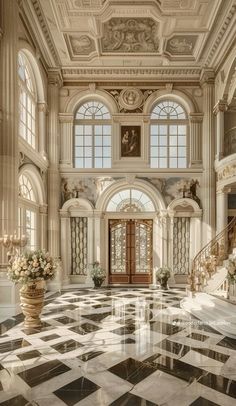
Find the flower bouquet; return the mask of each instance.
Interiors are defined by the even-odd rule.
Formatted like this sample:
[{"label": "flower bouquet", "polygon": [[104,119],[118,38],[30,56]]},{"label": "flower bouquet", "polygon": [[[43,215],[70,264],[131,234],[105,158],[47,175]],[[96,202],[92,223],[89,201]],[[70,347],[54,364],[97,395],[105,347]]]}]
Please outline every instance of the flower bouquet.
[{"label": "flower bouquet", "polygon": [[94,282],[95,287],[100,287],[105,279],[106,277],[106,270],[101,267],[99,262],[98,261],[94,261],[90,266],[90,275],[92,278]]},{"label": "flower bouquet", "polygon": [[26,284],[30,282],[33,282],[41,280],[49,280],[55,278],[55,268],[53,260],[49,253],[41,250],[34,251],[30,251],[17,255],[10,260],[8,268],[8,275],[9,279],[16,283]]}]

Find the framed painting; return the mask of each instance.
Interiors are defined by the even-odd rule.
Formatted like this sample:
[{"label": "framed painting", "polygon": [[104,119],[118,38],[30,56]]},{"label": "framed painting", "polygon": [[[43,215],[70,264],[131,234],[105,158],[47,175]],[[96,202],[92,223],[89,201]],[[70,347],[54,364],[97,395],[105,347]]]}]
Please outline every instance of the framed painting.
[{"label": "framed painting", "polygon": [[128,157],[141,157],[141,126],[137,126],[129,125],[123,126],[122,124],[121,129],[121,157],[123,158]]}]

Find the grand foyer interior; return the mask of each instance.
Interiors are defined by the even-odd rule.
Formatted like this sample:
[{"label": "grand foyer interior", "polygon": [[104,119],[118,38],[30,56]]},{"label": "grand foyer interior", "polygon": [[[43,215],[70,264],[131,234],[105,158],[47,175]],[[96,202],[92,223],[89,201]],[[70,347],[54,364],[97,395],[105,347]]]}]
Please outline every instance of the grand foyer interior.
[{"label": "grand foyer interior", "polygon": [[[161,381],[158,395],[150,396],[139,380],[128,378],[123,383],[124,390],[107,397],[103,379],[86,376],[100,366],[87,363],[96,354],[109,374],[124,379],[117,366],[121,364],[133,371],[140,367],[157,380],[159,371],[176,376],[173,381],[180,394],[185,376],[173,371],[191,365],[190,375],[200,380],[195,386],[195,397],[185,388],[185,398],[176,397],[176,405],[232,405],[235,400],[235,383],[231,375],[235,343],[209,327],[198,325],[190,331],[175,325],[182,316],[186,326],[190,319],[178,309],[194,259],[199,252],[222,231],[236,214],[236,116],[235,111],[236,73],[236,0],[145,0],[124,1],[110,0],[0,0],[0,128],[0,191],[1,195],[0,230],[0,318],[3,333],[10,330],[0,343],[0,353],[15,350],[25,354],[20,346],[24,340],[30,345],[35,345],[20,327],[19,287],[12,284],[6,275],[8,249],[4,245],[4,240],[19,242],[18,238],[27,235],[27,249],[45,248],[57,260],[58,276],[48,287],[50,292],[45,310],[45,330],[34,332],[45,355],[46,330],[51,330],[53,352],[67,353],[62,335],[74,334],[67,346],[76,356],[81,369],[78,381],[85,375],[90,393],[86,404],[141,404],[173,404],[173,398],[160,395]],[[11,360],[0,361],[4,405],[20,405],[38,398],[41,388],[49,403],[47,389],[39,385],[29,394],[28,389],[13,391],[11,385],[6,386],[5,374]],[[115,341],[111,359],[106,358],[102,344],[91,346],[91,354],[86,359],[85,339],[99,330],[106,335],[99,306],[107,306],[110,314],[102,313],[110,322],[108,329],[111,341],[115,334],[122,335],[123,343]],[[166,264],[174,270],[170,285],[175,289],[169,293],[150,293],[149,286],[155,284],[153,268]],[[87,266],[97,259],[107,271],[105,285],[113,289],[94,293]],[[69,403],[55,376],[50,404],[59,405],[86,402],[83,390]],[[57,367],[73,375],[73,362],[60,356]],[[225,287],[226,275],[222,273],[214,292]],[[81,315],[87,319],[83,331],[75,324]],[[18,365],[20,374],[32,368],[29,360],[27,365]],[[137,326],[127,316],[134,307]],[[151,319],[148,338],[141,333]],[[24,384],[34,387],[28,376],[23,375]],[[126,325],[119,329],[118,318]],[[206,342],[204,349],[195,341]],[[100,403],[93,392],[102,395]],[[8,356],[19,357],[14,351]],[[58,305],[63,315],[57,315]],[[15,332],[20,342],[14,342]],[[37,365],[45,365],[40,358]],[[117,326],[112,326],[111,315]],[[159,308],[166,310],[160,315]]]}]

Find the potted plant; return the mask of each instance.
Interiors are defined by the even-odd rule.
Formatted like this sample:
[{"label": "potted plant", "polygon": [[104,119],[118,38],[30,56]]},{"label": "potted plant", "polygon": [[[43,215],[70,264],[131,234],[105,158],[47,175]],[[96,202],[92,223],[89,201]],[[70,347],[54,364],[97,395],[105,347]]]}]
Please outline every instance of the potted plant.
[{"label": "potted plant", "polygon": [[156,276],[156,280],[160,283],[162,289],[166,289],[168,288],[167,285],[168,280],[171,275],[171,270],[168,266],[164,265],[166,266],[160,267],[155,269]]},{"label": "potted plant", "polygon": [[24,323],[25,327],[37,327],[41,325],[40,314],[43,307],[45,288],[45,281],[48,280],[53,279],[55,275],[55,267],[53,259],[47,252],[40,250],[36,250],[34,251],[30,251],[20,254],[18,254],[10,259],[8,269],[8,278],[14,282],[22,284],[20,291],[20,298],[22,311],[25,316],[25,320]]},{"label": "potted plant", "polygon": [[93,280],[95,288],[101,287],[102,284],[106,277],[106,270],[101,267],[99,262],[98,261],[94,261],[90,266],[90,275]]}]

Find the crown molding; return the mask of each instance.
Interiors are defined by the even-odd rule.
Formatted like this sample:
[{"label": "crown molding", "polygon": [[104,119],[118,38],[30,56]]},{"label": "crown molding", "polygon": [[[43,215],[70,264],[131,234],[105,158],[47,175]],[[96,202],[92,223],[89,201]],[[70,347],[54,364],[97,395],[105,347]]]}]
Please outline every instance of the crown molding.
[{"label": "crown molding", "polygon": [[130,79],[131,77],[135,77],[135,81],[152,81],[154,80],[160,82],[168,80],[168,82],[182,81],[188,81],[188,82],[192,80],[199,81],[201,73],[201,68],[133,68],[95,68],[62,68],[63,79],[68,81],[72,80],[87,81],[92,77],[96,77],[97,80],[101,80],[110,81],[115,79],[124,80]]}]

